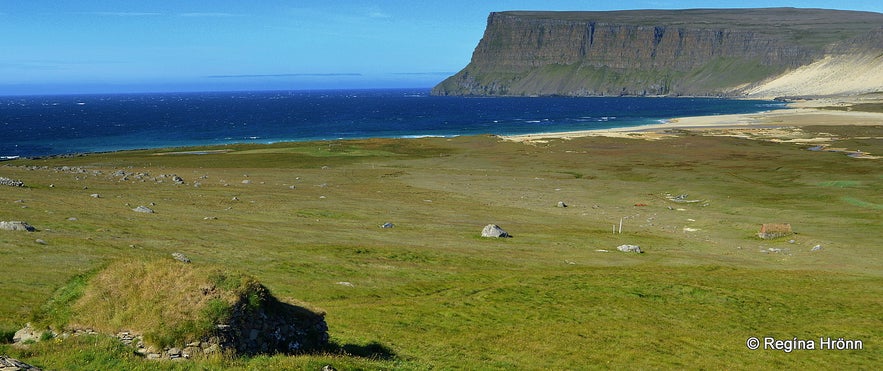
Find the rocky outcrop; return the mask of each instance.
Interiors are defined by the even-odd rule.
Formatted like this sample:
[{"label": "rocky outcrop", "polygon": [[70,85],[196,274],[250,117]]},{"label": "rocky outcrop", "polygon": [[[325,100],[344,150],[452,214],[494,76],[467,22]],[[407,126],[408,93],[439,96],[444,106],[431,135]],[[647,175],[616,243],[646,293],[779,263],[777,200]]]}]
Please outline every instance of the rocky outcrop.
[{"label": "rocky outcrop", "polygon": [[686,10],[674,11],[651,10],[604,12],[504,12],[490,14],[485,33],[475,50],[469,66],[432,89],[435,95],[563,95],[571,96],[622,95],[739,95],[760,83],[832,55],[866,54],[870,50],[883,53],[883,14],[878,13],[811,9],[774,8],[770,9]]}]

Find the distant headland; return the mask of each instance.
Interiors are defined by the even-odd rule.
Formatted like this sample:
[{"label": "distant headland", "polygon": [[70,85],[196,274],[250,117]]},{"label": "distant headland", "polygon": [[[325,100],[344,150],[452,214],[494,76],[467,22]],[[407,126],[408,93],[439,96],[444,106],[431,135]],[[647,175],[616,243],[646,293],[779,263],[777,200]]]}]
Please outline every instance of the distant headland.
[{"label": "distant headland", "polygon": [[471,61],[464,69],[440,83],[432,90],[435,95],[524,96],[653,96],[806,97],[856,95],[883,91],[883,17],[882,13],[818,9],[764,8],[746,9],[636,10],[600,12],[532,12],[516,11],[491,13],[484,35],[475,50]]}]

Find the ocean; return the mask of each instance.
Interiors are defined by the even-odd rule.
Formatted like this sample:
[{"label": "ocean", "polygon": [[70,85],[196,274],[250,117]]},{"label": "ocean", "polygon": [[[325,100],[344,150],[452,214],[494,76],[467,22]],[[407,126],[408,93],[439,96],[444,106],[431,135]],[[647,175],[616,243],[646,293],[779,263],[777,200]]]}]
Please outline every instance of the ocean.
[{"label": "ocean", "polygon": [[613,128],[643,125],[677,117],[757,112],[784,107],[784,103],[771,101],[697,98],[587,97],[432,97],[426,89],[175,93],[95,95],[0,96],[0,158],[41,156],[139,149],[239,143],[262,143],[383,137],[408,138],[431,136],[447,137],[484,134],[505,135]]}]

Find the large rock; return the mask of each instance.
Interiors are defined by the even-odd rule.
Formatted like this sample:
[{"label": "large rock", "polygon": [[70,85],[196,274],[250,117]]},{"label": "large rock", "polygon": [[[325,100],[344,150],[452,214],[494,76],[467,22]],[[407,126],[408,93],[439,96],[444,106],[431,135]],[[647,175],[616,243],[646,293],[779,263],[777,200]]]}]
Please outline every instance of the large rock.
[{"label": "large rock", "polygon": [[487,238],[508,238],[512,236],[497,225],[493,224],[487,224],[483,229],[480,236]]},{"label": "large rock", "polygon": [[21,231],[25,231],[32,232],[37,229],[27,223],[22,221],[0,221],[0,230]]},{"label": "large rock", "polygon": [[13,343],[20,343],[35,342],[40,341],[44,331],[34,329],[29,322],[25,327],[15,332],[13,339]]}]

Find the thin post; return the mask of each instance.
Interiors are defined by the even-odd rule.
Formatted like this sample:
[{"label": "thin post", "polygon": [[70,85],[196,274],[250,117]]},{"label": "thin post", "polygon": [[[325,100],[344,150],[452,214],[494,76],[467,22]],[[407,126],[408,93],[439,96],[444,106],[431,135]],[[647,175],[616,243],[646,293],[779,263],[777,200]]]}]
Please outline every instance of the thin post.
[{"label": "thin post", "polygon": [[619,228],[619,234],[623,233],[622,232],[622,228],[623,218],[620,219]]}]

